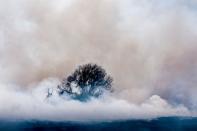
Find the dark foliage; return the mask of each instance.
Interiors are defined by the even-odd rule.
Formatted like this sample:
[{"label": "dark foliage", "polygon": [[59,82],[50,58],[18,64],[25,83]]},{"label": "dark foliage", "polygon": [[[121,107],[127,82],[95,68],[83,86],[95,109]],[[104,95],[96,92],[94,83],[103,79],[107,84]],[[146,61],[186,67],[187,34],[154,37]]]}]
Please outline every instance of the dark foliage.
[{"label": "dark foliage", "polygon": [[[62,81],[61,85],[58,86],[59,92],[60,95],[66,93],[70,94],[71,95],[75,98],[81,99],[85,99],[89,97],[90,96],[98,97],[99,96],[103,93],[104,90],[108,90],[111,91],[111,85],[113,80],[112,79],[106,72],[102,67],[95,64],[84,64],[86,65],[79,66],[72,74]],[[75,92],[74,92],[74,88],[77,89],[79,91]],[[73,86],[74,84],[74,87]]]}]

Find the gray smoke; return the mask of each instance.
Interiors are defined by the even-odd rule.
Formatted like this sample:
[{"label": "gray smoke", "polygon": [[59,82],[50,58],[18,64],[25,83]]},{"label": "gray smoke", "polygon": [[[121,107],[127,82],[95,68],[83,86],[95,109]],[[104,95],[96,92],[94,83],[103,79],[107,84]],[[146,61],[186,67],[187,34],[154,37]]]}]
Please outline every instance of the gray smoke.
[{"label": "gray smoke", "polygon": [[[97,101],[101,112],[109,113],[108,118],[130,118],[133,116],[147,116],[143,113],[151,114],[151,116],[185,114],[189,114],[194,116],[197,109],[196,87],[197,83],[197,60],[196,56],[197,48],[196,40],[197,34],[197,2],[194,0],[167,0],[163,1],[151,0],[68,0],[60,0],[56,1],[52,0],[24,0],[6,1],[0,0],[0,85],[0,116],[19,116],[23,113],[14,113],[13,110],[17,107],[22,112],[26,112],[24,116],[28,118],[31,114],[36,118],[43,113],[43,118],[48,117],[44,112],[48,106],[47,102],[43,102],[40,97],[45,95],[44,90],[49,87],[45,85],[39,87],[44,93],[37,96],[31,95],[40,83],[51,77],[60,80],[65,76],[69,75],[78,65],[91,62],[103,66],[106,70],[114,79],[114,83],[113,87],[115,91],[108,99],[114,99],[106,103],[102,101],[96,100],[91,101],[90,104],[85,105],[71,101],[66,101],[66,105],[73,109],[77,108],[74,113],[67,118],[76,119],[80,111],[78,108],[82,108],[85,113],[81,118],[95,118],[100,116],[91,117],[95,108]],[[66,117],[70,112],[63,105],[57,104],[62,107],[56,108],[51,104],[48,111],[51,113],[59,110],[60,114],[64,112]],[[148,102],[156,99],[156,104],[144,111],[142,105]],[[165,107],[155,108],[163,102],[170,107],[166,114]],[[41,113],[30,113],[35,107]],[[119,117],[113,117],[117,112],[121,112]],[[123,109],[117,108],[121,105],[125,105]],[[110,109],[114,110],[114,114],[110,114]],[[112,102],[112,107],[105,106]],[[176,113],[181,106],[181,113]],[[55,86],[59,82],[51,82]],[[157,111],[150,112],[154,107]],[[27,107],[25,103],[31,104]],[[40,101],[33,100],[38,98]],[[4,107],[5,100],[7,104]],[[28,109],[30,107],[34,108]]]}]

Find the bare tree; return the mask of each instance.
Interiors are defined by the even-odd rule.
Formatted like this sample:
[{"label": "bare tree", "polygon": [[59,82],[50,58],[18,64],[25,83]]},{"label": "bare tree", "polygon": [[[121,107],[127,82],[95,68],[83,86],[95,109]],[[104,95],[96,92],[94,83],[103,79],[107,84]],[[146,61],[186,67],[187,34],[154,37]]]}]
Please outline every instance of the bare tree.
[{"label": "bare tree", "polygon": [[86,65],[79,66],[71,75],[66,78],[65,77],[60,85],[58,85],[59,93],[61,95],[65,93],[66,93],[77,99],[79,99],[81,100],[89,98],[90,96],[97,97],[101,95],[106,90],[111,91],[111,85],[113,80],[111,76],[107,75],[106,71],[100,66],[99,66],[95,64],[84,64]]}]

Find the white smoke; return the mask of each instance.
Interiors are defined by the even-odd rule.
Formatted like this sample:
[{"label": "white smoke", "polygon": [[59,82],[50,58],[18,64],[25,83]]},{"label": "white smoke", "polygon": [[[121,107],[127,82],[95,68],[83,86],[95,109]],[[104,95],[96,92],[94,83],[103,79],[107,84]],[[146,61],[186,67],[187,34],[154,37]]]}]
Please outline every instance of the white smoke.
[{"label": "white smoke", "polygon": [[[9,0],[4,1],[0,0],[0,91],[0,117],[3,118],[40,119],[63,120],[100,120],[140,118],[150,118],[162,116],[181,115],[196,116],[197,104],[196,89],[197,81],[197,61],[196,57],[197,47],[196,41],[197,33],[197,2],[194,0],[167,0],[163,1],[151,0],[75,0],[28,0],[17,0],[13,1]],[[114,93],[99,100],[92,100],[87,103],[83,103],[68,99],[64,101],[60,98],[54,97],[47,101],[46,94],[48,87],[55,87],[62,78],[72,72],[77,65],[82,64],[87,62],[96,63],[104,67],[109,74],[114,77]],[[54,77],[58,80],[52,80],[48,77]]]},{"label": "white smoke", "polygon": [[33,119],[40,120],[65,121],[108,121],[115,120],[138,119],[149,119],[164,116],[192,116],[191,112],[187,108],[182,105],[176,106],[176,107],[169,104],[163,99],[156,95],[152,96],[144,102],[140,104],[134,104],[122,99],[118,99],[107,95],[101,98],[97,99],[92,99],[89,101],[84,103],[79,101],[73,100],[68,97],[64,96],[64,98],[62,98],[58,95],[53,92],[53,96],[47,98],[47,90],[52,88],[56,86],[59,82],[57,79],[52,78],[45,80],[37,85],[32,89],[28,91],[22,91],[16,88],[11,87],[9,90],[7,85],[1,85],[0,102],[2,105],[0,108],[0,119],[8,119],[12,118],[12,120],[29,120]]}]

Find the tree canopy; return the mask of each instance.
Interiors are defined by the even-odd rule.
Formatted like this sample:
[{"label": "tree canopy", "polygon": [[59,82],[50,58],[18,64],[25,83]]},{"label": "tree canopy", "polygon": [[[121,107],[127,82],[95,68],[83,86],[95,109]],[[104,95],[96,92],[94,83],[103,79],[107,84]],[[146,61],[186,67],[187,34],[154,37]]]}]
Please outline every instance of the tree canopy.
[{"label": "tree canopy", "polygon": [[69,94],[70,95],[74,98],[81,100],[84,100],[92,96],[93,97],[98,97],[103,94],[105,90],[111,91],[112,83],[113,80],[111,76],[107,75],[106,71],[100,66],[97,66],[99,65],[89,63],[89,64],[82,65],[77,68],[72,74],[67,77],[63,79],[62,83],[59,85],[58,86],[59,94],[61,95],[65,93]]}]

